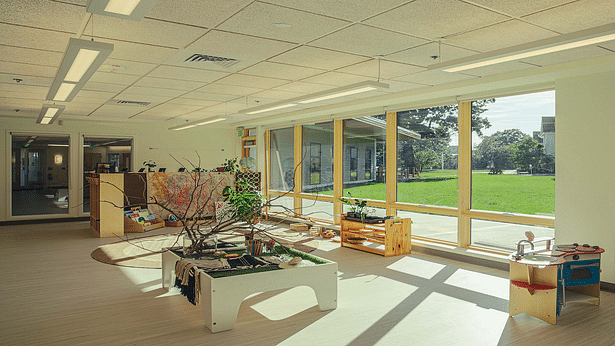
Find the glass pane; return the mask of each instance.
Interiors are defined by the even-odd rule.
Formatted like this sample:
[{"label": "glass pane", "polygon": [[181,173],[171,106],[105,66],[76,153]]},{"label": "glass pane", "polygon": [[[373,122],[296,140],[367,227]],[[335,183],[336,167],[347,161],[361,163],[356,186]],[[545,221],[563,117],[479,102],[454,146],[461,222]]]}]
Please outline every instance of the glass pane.
[{"label": "glass pane", "polygon": [[284,213],[292,216],[294,213],[294,198],[290,197],[282,196],[270,196],[271,207],[269,209],[270,212]]},{"label": "glass pane", "polygon": [[303,126],[303,161],[302,190],[305,192],[314,192],[331,190],[333,185],[333,127],[333,121],[329,122]]},{"label": "glass pane", "polygon": [[69,136],[12,135],[12,142],[12,216],[55,214],[68,214],[69,210],[68,190],[69,182]]},{"label": "glass pane", "polygon": [[270,133],[270,170],[269,179],[270,189],[274,190],[289,191],[293,189],[294,173],[294,128],[285,128],[283,129],[272,130]]},{"label": "glass pane", "polygon": [[456,207],[458,198],[457,187],[458,110],[456,105],[441,106],[400,112],[397,113],[397,201],[404,202],[440,206]]},{"label": "glass pane", "polygon": [[413,223],[411,226],[411,232],[413,236],[419,236],[444,241],[453,242],[457,242],[457,217],[430,214],[413,212],[398,210],[398,216],[404,218],[411,218]]},{"label": "glass pane", "polygon": [[385,200],[386,189],[385,180],[385,167],[386,161],[385,157],[386,143],[386,115],[377,115],[344,120],[344,132],[343,169],[344,197],[350,197],[365,199]]},{"label": "glass pane", "polygon": [[476,105],[486,101],[477,101],[473,103],[473,112],[482,112],[481,117],[488,121],[492,126],[482,131],[482,136],[475,136],[472,157],[472,209],[485,210],[521,214],[554,216],[555,208],[555,95],[554,91],[497,98],[481,110]]},{"label": "glass pane", "polygon": [[[84,174],[92,173],[96,173],[100,164],[109,164],[109,169],[105,168],[105,172],[127,172],[131,170],[132,154],[132,138],[112,138],[84,137]],[[88,181],[84,176],[83,197],[83,212],[87,214],[90,210],[90,193]]]},{"label": "glass pane", "polygon": [[306,199],[302,199],[302,215],[311,218],[316,219],[333,221],[333,203],[331,202],[318,200]]},{"label": "glass pane", "polygon": [[472,234],[471,244],[486,247],[492,247],[508,251],[516,251],[516,242],[522,239],[526,239],[525,232],[530,231],[534,234],[536,238],[545,237],[554,237],[554,228],[515,224],[498,222],[473,219],[471,223]]}]

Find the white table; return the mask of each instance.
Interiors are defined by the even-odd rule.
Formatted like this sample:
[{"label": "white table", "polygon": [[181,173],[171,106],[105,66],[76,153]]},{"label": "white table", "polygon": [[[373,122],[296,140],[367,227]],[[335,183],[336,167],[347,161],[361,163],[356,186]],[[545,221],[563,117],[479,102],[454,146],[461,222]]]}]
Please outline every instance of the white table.
[{"label": "white table", "polygon": [[[204,273],[200,274],[201,286],[201,292],[200,301],[202,305],[205,325],[213,333],[232,329],[236,321],[240,305],[245,298],[252,294],[256,293],[303,286],[311,287],[314,291],[321,311],[337,309],[337,273],[338,267],[337,263],[328,261],[330,263],[309,266],[238,275],[226,277],[214,278]],[[175,263],[181,258],[169,250],[162,253],[162,279],[163,287],[168,289],[174,285],[175,279]]]}]

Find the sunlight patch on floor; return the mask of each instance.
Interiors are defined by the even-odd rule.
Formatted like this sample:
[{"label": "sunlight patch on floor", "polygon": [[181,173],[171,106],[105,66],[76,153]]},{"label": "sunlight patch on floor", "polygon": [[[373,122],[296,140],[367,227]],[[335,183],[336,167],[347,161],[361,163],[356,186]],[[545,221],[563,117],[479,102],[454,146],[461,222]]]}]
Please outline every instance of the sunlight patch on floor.
[{"label": "sunlight patch on floor", "polygon": [[251,306],[251,308],[270,320],[280,320],[285,319],[317,305],[317,301],[314,291],[310,287],[304,286],[300,286],[282,292],[272,297],[255,304]]},{"label": "sunlight patch on floor", "polygon": [[461,288],[507,300],[509,299],[509,290],[510,284],[509,279],[462,269],[458,269],[443,283]]},{"label": "sunlight patch on floor", "polygon": [[475,303],[447,296],[439,293],[433,292],[396,324],[378,341],[375,345],[401,345],[405,344],[426,345],[496,345],[508,320],[508,313],[479,307]]},{"label": "sunlight patch on floor", "polygon": [[[335,344],[342,345],[350,343],[387,314],[415,291],[417,287],[384,277],[373,275],[365,275],[339,280],[338,301],[338,309],[322,312],[322,317],[313,323],[277,345],[331,345],[330,335],[336,335]],[[357,310],[357,306],[362,307]]]},{"label": "sunlight patch on floor", "polygon": [[430,279],[434,276],[441,270],[447,266],[440,264],[412,257],[402,257],[397,261],[388,266],[386,268],[407,274],[427,279]]},{"label": "sunlight patch on floor", "polygon": [[135,284],[143,292],[149,292],[158,289],[162,288],[162,278],[161,269],[140,268],[128,267],[120,267],[119,268],[121,272]]}]

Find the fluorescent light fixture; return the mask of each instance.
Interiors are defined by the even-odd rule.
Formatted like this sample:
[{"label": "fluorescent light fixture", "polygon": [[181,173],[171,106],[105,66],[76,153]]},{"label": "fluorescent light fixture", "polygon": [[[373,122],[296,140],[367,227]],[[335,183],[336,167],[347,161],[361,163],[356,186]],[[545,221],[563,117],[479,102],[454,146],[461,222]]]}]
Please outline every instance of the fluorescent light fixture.
[{"label": "fluorescent light fixture", "polygon": [[61,101],[70,102],[89,79],[103,63],[113,50],[114,45],[106,43],[70,38],[69,43],[59,68],[46,98],[48,100]]},{"label": "fluorescent light fixture", "polygon": [[130,20],[139,21],[154,7],[158,0],[88,0],[86,11],[90,13]]},{"label": "fluorescent light fixture", "polygon": [[597,44],[604,42],[615,40],[615,24],[608,24],[602,26],[532,42],[501,49],[485,53],[428,66],[428,70],[441,70],[447,72],[457,72],[512,61],[519,60],[531,57]]},{"label": "fluorescent light fixture", "polygon": [[297,104],[290,103],[288,104],[280,105],[266,108],[264,109],[248,112],[246,113],[250,115],[257,114],[269,111],[277,110],[287,108],[296,106]]},{"label": "fluorescent light fixture", "polygon": [[175,126],[168,128],[170,130],[182,130],[195,127],[214,123],[222,121],[224,121],[228,118],[224,117],[211,117],[213,118],[209,118],[202,120],[196,121]]},{"label": "fluorescent light fixture", "polygon": [[67,147],[70,145],[66,144],[47,144],[47,146],[52,147]]},{"label": "fluorescent light fixture", "polygon": [[53,99],[55,101],[66,101],[69,96],[74,89],[76,85],[77,84],[67,83],[61,83]]},{"label": "fluorescent light fixture", "polygon": [[296,106],[299,104],[308,104],[332,99],[352,95],[375,90],[388,89],[389,84],[371,81],[365,81],[337,88],[335,88],[283,101],[276,102],[261,106],[249,108],[238,112],[251,115]]},{"label": "fluorescent light fixture", "polygon": [[57,105],[43,104],[41,111],[36,123],[40,124],[44,124],[44,125],[53,123],[59,116],[62,112],[66,106],[61,105]]}]

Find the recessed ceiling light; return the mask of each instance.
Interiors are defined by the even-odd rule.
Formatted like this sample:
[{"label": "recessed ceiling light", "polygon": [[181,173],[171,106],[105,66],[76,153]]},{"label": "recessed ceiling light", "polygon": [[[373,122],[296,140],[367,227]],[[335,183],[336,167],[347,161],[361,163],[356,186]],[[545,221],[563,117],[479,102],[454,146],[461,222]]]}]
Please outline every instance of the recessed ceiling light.
[{"label": "recessed ceiling light", "polygon": [[277,28],[291,28],[292,26],[292,25],[285,23],[276,23],[273,25]]}]

